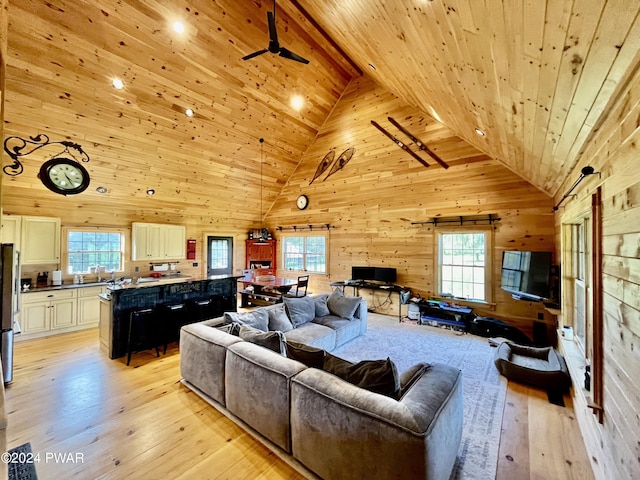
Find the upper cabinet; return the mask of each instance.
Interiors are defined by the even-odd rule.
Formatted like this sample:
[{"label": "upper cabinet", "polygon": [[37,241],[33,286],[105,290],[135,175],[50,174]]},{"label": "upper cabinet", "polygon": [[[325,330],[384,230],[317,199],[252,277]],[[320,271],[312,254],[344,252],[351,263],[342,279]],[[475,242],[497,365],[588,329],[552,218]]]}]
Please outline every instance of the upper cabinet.
[{"label": "upper cabinet", "polygon": [[132,223],[132,261],[149,260],[177,260],[186,258],[186,230],[185,226],[143,223]]},{"label": "upper cabinet", "polygon": [[21,216],[21,260],[22,264],[56,264],[60,262],[60,218],[41,217]]},{"label": "upper cabinet", "polygon": [[20,251],[21,247],[21,221],[22,217],[17,215],[2,215],[2,223],[0,233],[0,243],[11,243],[17,246]]}]

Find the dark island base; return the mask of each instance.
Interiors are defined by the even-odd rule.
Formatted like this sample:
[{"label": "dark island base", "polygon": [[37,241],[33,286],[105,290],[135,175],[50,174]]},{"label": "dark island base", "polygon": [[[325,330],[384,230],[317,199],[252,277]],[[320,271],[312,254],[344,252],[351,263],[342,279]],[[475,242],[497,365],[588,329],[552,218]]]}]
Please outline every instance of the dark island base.
[{"label": "dark island base", "polygon": [[151,327],[146,338],[140,339],[146,344],[140,345],[135,349],[153,348],[156,342],[159,346],[179,340],[180,325],[201,321],[205,319],[220,316],[227,311],[237,311],[237,277],[223,277],[212,279],[117,290],[111,291],[111,307],[112,321],[110,358],[114,359],[127,355],[127,348],[131,313],[138,310],[152,309],[147,325]]}]

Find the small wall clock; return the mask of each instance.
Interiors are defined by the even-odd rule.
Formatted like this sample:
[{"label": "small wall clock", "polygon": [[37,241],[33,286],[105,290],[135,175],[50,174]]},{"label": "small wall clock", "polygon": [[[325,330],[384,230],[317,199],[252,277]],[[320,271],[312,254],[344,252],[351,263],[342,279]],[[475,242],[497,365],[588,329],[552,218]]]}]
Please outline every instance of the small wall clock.
[{"label": "small wall clock", "polygon": [[46,188],[56,193],[63,195],[73,195],[78,194],[86,190],[90,182],[90,177],[88,171],[79,163],[73,160],[66,158],[53,158],[44,163],[41,167],[38,176]]},{"label": "small wall clock", "polygon": [[303,210],[307,208],[308,206],[309,200],[307,196],[305,195],[301,195],[297,198],[296,203],[297,207],[299,210]]}]

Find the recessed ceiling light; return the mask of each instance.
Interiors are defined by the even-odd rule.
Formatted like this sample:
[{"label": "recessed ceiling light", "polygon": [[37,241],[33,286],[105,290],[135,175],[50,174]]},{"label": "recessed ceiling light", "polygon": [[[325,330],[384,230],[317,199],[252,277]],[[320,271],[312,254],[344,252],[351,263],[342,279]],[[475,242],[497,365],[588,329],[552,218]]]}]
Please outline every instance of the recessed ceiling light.
[{"label": "recessed ceiling light", "polygon": [[477,127],[474,130],[476,134],[478,134],[480,136],[484,136],[486,135],[484,131]]},{"label": "recessed ceiling light", "polygon": [[123,81],[122,80],[118,78],[114,78],[112,81],[112,86],[118,90],[119,90],[123,89],[124,85]]},{"label": "recessed ceiling light", "polygon": [[185,111],[185,115],[188,117],[193,117],[194,113],[194,112],[191,108],[187,108]]},{"label": "recessed ceiling light", "polygon": [[299,111],[304,105],[304,98],[300,95],[294,95],[291,99],[291,103],[290,101],[291,106],[294,110]]},{"label": "recessed ceiling light", "polygon": [[153,189],[149,189],[146,191],[147,195],[152,196],[155,194],[155,190]]},{"label": "recessed ceiling light", "polygon": [[103,194],[107,192],[107,188],[104,187],[104,186],[100,186],[96,188],[96,191],[101,194]]},{"label": "recessed ceiling light", "polygon": [[173,30],[177,33],[181,34],[184,32],[185,28],[183,23],[179,21],[177,21],[173,23]]}]

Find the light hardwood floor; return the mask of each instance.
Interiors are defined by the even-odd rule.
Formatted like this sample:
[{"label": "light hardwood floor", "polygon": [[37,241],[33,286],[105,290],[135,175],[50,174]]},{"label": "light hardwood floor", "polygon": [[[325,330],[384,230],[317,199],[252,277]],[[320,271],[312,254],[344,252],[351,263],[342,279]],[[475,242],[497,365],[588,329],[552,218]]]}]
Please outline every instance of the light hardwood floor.
[{"label": "light hardwood floor", "polygon": [[[167,354],[157,358],[151,351],[135,354],[128,368],[124,359],[110,360],[99,348],[97,329],[16,343],[14,381],[7,389],[6,398],[9,417],[8,440],[9,448],[29,441],[40,459],[36,466],[39,479],[226,479],[295,479],[303,477],[258,442],[180,383],[178,347],[171,344]],[[497,478],[501,480],[522,479],[572,479],[588,480],[593,477],[572,410],[548,404],[545,393],[510,383],[508,390],[501,440]]]}]

